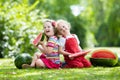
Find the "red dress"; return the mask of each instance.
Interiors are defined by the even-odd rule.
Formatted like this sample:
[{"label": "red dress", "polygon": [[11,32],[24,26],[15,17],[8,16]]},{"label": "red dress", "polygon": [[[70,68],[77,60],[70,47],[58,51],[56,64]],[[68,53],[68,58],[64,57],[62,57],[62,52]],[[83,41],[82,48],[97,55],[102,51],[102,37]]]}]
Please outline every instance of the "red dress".
[{"label": "red dress", "polygon": [[52,69],[59,69],[60,67],[60,63],[56,64],[57,63],[52,62],[52,60],[47,58],[43,53],[40,57],[40,58],[46,66],[47,68]]},{"label": "red dress", "polygon": [[58,51],[58,47],[57,38],[56,36],[51,36],[53,37],[50,37],[48,41],[46,46],[52,47],[53,49],[53,51],[49,54],[45,53],[47,54],[42,54],[40,57],[41,61],[42,60],[46,67],[50,69],[57,68],[59,69],[60,67],[60,59]]},{"label": "red dress", "polygon": [[[77,68],[90,67],[91,65],[91,63],[86,59],[85,59],[84,55],[76,57],[75,58],[71,60],[68,56],[69,55],[64,55],[65,62],[68,63],[63,67],[66,68]],[[73,53],[73,54],[81,51],[79,48],[79,43],[78,45],[77,41],[75,37],[71,37],[71,38],[66,39],[65,47],[65,51],[72,53]]]}]

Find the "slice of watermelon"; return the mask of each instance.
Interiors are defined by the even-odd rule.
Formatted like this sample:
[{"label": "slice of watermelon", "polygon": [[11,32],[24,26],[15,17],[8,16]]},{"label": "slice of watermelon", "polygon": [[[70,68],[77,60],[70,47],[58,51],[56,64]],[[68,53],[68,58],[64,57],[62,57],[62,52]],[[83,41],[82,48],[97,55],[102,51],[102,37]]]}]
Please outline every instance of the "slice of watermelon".
[{"label": "slice of watermelon", "polygon": [[37,46],[42,37],[42,33],[43,34],[41,31],[33,41],[33,43],[36,47]]},{"label": "slice of watermelon", "polygon": [[79,57],[77,56],[85,55],[91,51],[92,50],[88,50],[84,51],[81,51],[81,52],[69,55],[70,58]]}]

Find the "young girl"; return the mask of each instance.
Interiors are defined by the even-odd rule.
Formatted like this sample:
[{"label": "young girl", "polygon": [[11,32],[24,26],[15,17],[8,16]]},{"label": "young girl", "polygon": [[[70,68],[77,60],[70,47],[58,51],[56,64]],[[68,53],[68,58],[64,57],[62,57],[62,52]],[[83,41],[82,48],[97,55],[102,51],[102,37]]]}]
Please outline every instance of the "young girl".
[{"label": "young girl", "polygon": [[[66,22],[68,21],[62,20],[58,20],[57,23],[57,29],[59,33],[60,34],[64,37],[60,37],[59,40],[60,45],[59,49],[59,53],[62,53],[64,55],[64,59],[66,63],[67,64],[63,67],[66,68],[77,68],[90,67],[91,65],[91,64],[87,59],[86,60],[84,56],[88,53],[86,52],[88,51],[84,52],[79,45],[80,42],[79,41],[76,35],[75,34],[71,34],[70,31],[70,26],[71,28],[70,23]],[[72,58],[71,57],[72,54],[77,54],[76,53],[82,54],[76,57]],[[64,46],[64,51],[63,49]]]},{"label": "young girl", "polygon": [[31,64],[32,65],[24,64],[21,66],[24,68],[36,67],[43,68],[51,68],[49,69],[54,68],[59,68],[60,66],[60,60],[58,50],[58,41],[56,36],[54,35],[56,35],[55,24],[54,25],[55,22],[51,20],[46,20],[43,25],[44,25],[44,32],[47,38],[47,44],[45,45],[46,44],[41,41],[38,43],[41,45],[37,46],[40,50],[42,53],[43,54],[35,53]]}]

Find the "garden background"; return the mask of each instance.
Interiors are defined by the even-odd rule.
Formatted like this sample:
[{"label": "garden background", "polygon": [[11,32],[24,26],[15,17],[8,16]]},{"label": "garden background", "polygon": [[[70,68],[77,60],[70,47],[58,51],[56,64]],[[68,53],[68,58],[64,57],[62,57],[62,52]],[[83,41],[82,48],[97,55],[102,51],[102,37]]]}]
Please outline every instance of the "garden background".
[{"label": "garden background", "polygon": [[[100,47],[104,48],[105,47],[111,48],[112,47],[117,48],[117,52],[119,52],[120,42],[120,0],[0,0],[0,58],[2,58],[0,61],[2,62],[6,61],[10,59],[11,63],[15,56],[19,54],[26,53],[30,53],[28,54],[33,55],[33,53],[39,50],[35,48],[32,43],[33,39],[37,36],[36,35],[43,29],[42,20],[48,18],[56,20],[60,19],[64,19],[70,22],[72,27],[71,28],[71,33],[73,33],[77,34],[80,41],[80,46],[84,49],[86,49]],[[6,71],[6,69],[5,72],[0,72],[7,75]],[[4,70],[2,66],[0,71]],[[9,75],[13,74],[14,76],[14,73],[8,73]],[[41,80],[46,78],[41,78],[37,80]],[[4,77],[3,80],[6,80],[6,77]],[[116,51],[116,49],[111,49],[114,51]],[[0,67],[1,65],[5,63],[0,63]],[[62,72],[66,72],[68,70],[66,70]],[[110,79],[113,80],[117,80],[115,79]],[[21,79],[19,80],[23,80],[25,79]],[[88,80],[88,78],[85,79]],[[94,79],[96,78],[91,78]]]}]

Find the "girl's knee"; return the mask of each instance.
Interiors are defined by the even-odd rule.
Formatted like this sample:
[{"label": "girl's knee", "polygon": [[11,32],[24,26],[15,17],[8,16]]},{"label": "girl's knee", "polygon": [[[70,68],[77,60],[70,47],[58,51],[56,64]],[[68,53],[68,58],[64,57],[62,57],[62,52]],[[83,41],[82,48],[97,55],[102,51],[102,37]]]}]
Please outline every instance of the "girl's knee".
[{"label": "girl's knee", "polygon": [[86,66],[87,67],[91,67],[93,65],[89,62]]},{"label": "girl's knee", "polygon": [[37,52],[33,54],[36,56],[40,54]]},{"label": "girl's knee", "polygon": [[40,59],[36,60],[35,64],[36,62],[36,67],[41,67],[39,68],[45,67],[45,66],[42,60]]},{"label": "girl's knee", "polygon": [[83,68],[84,66],[85,65],[81,62],[78,62],[74,63],[73,67],[74,65],[74,68]]},{"label": "girl's knee", "polygon": [[92,66],[91,62],[87,61],[88,62],[84,63],[84,66],[87,67],[91,67]]},{"label": "girl's knee", "polygon": [[41,54],[37,52],[33,54],[35,55],[33,56],[37,56],[35,57],[39,58]]},{"label": "girl's knee", "polygon": [[78,63],[80,64],[76,67],[80,68],[83,68],[84,67],[83,63]]}]

